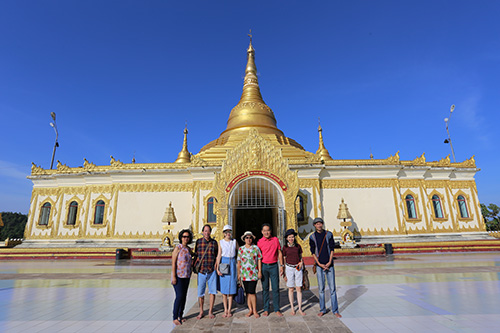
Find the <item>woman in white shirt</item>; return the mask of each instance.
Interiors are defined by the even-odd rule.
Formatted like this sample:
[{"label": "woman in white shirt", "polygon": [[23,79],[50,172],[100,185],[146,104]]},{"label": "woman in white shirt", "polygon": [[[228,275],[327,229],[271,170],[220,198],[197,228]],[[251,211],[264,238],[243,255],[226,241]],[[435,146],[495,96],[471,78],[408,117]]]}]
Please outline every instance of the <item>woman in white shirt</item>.
[{"label": "woman in white shirt", "polygon": [[236,240],[232,238],[232,227],[228,225],[223,227],[224,238],[219,241],[219,246],[218,255],[216,263],[217,273],[220,278],[220,291],[223,296],[223,303],[225,312],[223,316],[224,318],[232,316],[231,310],[233,297],[237,291],[237,287],[236,252],[237,247]]}]

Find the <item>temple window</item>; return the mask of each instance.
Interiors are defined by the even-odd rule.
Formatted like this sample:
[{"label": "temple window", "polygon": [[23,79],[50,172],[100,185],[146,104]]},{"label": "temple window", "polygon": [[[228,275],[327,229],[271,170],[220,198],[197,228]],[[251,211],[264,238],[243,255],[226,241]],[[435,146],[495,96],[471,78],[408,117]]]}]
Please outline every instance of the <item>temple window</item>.
[{"label": "temple window", "polygon": [[405,198],[408,216],[409,219],[417,219],[417,217],[415,205],[415,201],[413,196],[411,195],[407,195]]},{"label": "temple window", "polygon": [[304,199],[301,195],[297,195],[297,217],[297,221],[299,222],[303,222],[305,219],[305,214]]},{"label": "temple window", "polygon": [[48,225],[50,215],[51,205],[49,202],[45,202],[42,206],[40,214],[39,225]]},{"label": "temple window", "polygon": [[469,218],[469,214],[468,212],[466,200],[464,196],[463,195],[459,195],[457,198],[460,214],[461,218]]},{"label": "temple window", "polygon": [[100,225],[98,224],[103,224],[104,217],[105,203],[103,200],[98,200],[95,207],[94,222],[94,224]]},{"label": "temple window", "polygon": [[433,195],[432,197],[432,201],[434,213],[434,217],[437,218],[442,218],[444,217],[442,209],[441,200],[439,196],[437,195]]},{"label": "temple window", "polygon": [[67,221],[67,225],[74,225],[76,224],[76,220],[78,208],[78,204],[76,201],[72,201],[69,206]]},{"label": "temple window", "polygon": [[207,201],[207,223],[216,223],[217,218],[214,212],[215,197],[210,197]]}]

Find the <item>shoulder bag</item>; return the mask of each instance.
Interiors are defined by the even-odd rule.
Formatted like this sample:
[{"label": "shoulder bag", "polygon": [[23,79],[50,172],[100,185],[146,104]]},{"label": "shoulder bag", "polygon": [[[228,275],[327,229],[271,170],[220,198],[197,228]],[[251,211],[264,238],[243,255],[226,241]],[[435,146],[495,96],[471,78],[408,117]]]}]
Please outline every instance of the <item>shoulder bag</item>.
[{"label": "shoulder bag", "polygon": [[193,268],[193,272],[196,274],[200,273],[199,272],[202,261],[204,258],[207,252],[210,245],[210,242],[208,242],[208,243],[201,259],[197,259],[195,264]]}]

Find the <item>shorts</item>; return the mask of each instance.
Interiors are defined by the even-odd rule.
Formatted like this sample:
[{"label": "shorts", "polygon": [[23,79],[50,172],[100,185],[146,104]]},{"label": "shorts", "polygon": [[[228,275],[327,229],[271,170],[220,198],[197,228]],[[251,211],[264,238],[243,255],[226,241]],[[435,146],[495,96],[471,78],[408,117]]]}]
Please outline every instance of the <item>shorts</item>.
[{"label": "shorts", "polygon": [[206,274],[200,273],[198,275],[198,297],[203,297],[205,296],[206,286],[208,283],[208,288],[209,294],[216,295],[217,293],[217,274],[215,270],[210,273],[204,273]]},{"label": "shorts", "polygon": [[256,294],[256,292],[257,280],[253,281],[243,281],[243,283],[246,294]]},{"label": "shorts", "polygon": [[298,271],[295,267],[291,267],[287,265],[286,264],[285,269],[287,279],[286,283],[288,288],[301,287],[302,287],[303,283],[303,272],[302,270]]}]

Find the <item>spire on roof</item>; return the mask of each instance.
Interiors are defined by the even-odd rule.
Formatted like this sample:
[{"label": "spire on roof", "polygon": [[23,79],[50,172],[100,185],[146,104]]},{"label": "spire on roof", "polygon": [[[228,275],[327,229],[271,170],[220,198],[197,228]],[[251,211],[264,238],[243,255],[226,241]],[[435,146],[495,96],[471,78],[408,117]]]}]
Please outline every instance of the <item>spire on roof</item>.
[{"label": "spire on roof", "polygon": [[260,133],[273,134],[284,136],[283,132],[278,129],[276,125],[276,120],[273,111],[267,106],[262,97],[258,81],[257,70],[255,63],[255,49],[253,48],[251,30],[249,35],[250,39],[247,51],[247,63],[245,71],[245,75],[242,94],[239,102],[232,110],[229,117],[226,130],[221,135],[221,137],[227,137],[233,134],[247,132],[252,128],[256,128]]},{"label": "spire on roof", "polygon": [[184,131],[183,130],[184,136],[183,147],[181,151],[178,155],[177,160],[176,158],[175,163],[190,163],[190,157],[191,157],[187,147],[187,136],[188,132],[187,127],[187,123],[186,123]]},{"label": "spire on roof", "polygon": [[321,127],[319,118],[318,119],[319,127],[318,125],[319,138],[319,147],[316,153],[316,154],[320,156],[320,158],[322,161],[329,160],[333,160],[328,151],[325,147],[322,134],[322,129]]}]

